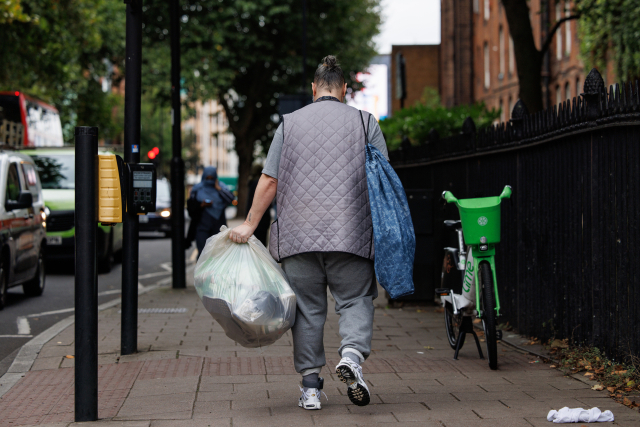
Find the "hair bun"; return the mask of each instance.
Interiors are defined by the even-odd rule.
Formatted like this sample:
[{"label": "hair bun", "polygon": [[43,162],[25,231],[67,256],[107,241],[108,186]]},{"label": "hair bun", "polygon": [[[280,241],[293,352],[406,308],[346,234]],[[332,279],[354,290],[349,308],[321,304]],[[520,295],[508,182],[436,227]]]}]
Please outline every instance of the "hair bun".
[{"label": "hair bun", "polygon": [[329,69],[332,70],[338,66],[337,60],[335,56],[331,55],[329,55],[322,59],[323,66],[324,66]]}]

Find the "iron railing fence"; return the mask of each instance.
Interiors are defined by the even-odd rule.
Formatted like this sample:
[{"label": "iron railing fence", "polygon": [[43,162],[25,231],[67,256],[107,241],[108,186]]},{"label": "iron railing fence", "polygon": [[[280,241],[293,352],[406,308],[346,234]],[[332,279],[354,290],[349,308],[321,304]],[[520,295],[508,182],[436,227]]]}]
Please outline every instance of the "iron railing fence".
[{"label": "iron railing fence", "polygon": [[[601,75],[594,68],[585,81],[584,94],[551,109],[529,115],[521,101],[515,105],[511,120],[477,133],[470,118],[460,135],[444,139],[433,137],[423,146],[410,147],[390,153],[391,161],[407,190],[432,189],[436,194],[449,189],[459,198],[497,196],[506,184],[513,186],[513,198],[502,207],[502,240],[497,249],[497,277],[500,294],[502,322],[508,322],[524,334],[541,338],[570,338],[576,343],[596,346],[615,357],[640,353],[640,171],[640,92],[638,83],[611,86],[607,94]],[[414,223],[428,217],[433,218],[433,240],[439,248],[450,245],[450,237],[441,225],[443,220],[459,218],[455,206],[442,207],[435,196],[428,213],[412,212]],[[432,287],[438,287],[443,253],[437,250],[429,261]]]}]

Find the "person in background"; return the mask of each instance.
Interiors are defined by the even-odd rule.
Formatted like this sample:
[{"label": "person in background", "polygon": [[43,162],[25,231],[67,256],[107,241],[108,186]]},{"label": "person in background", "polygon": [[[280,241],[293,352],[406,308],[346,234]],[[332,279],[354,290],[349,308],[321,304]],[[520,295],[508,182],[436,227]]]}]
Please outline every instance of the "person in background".
[{"label": "person in background", "polygon": [[219,182],[216,167],[210,166],[204,168],[201,181],[192,188],[189,199],[187,202],[187,209],[191,218],[191,222],[186,240],[186,247],[190,246],[192,241],[195,240],[199,255],[201,254],[207,239],[213,235],[218,233],[223,225],[227,225],[225,214],[225,209],[234,198],[232,194],[224,183]]},{"label": "person in background", "polygon": [[[262,170],[263,166],[259,164],[255,164],[252,169],[251,176],[248,186],[247,212],[250,211],[253,201],[255,192],[260,178],[262,174]],[[267,245],[267,237],[271,221],[271,214],[268,208],[262,217],[254,233],[255,237],[259,239],[266,248]]]}]

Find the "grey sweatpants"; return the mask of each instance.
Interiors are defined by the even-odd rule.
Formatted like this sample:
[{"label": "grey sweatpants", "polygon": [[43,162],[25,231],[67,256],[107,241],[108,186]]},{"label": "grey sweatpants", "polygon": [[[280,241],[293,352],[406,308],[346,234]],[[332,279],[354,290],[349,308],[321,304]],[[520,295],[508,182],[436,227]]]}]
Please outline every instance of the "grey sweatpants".
[{"label": "grey sweatpants", "polygon": [[341,252],[322,253],[313,252],[293,256],[282,260],[282,266],[296,295],[297,305],[296,319],[292,330],[294,349],[294,363],[296,371],[304,375],[315,372],[319,373],[322,366],[326,364],[323,341],[324,326],[327,314],[327,285],[335,300],[335,309],[339,317],[339,331],[342,339],[339,351],[341,357],[345,349],[352,349],[361,359],[361,363],[370,355],[374,309],[373,300],[378,296],[373,261],[352,254]]}]

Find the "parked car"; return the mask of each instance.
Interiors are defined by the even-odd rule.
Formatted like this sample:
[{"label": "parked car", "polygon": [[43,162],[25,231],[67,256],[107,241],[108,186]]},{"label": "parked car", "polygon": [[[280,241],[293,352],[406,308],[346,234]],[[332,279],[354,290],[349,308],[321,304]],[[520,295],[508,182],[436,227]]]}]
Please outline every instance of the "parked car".
[{"label": "parked car", "polygon": [[146,215],[139,215],[139,232],[160,232],[164,233],[166,237],[170,237],[172,228],[171,223],[171,192],[170,185],[166,178],[157,179],[156,208],[156,212],[150,212]]},{"label": "parked car", "polygon": [[21,285],[25,294],[29,296],[41,296],[45,286],[45,268],[43,260],[43,253],[45,246],[45,215],[43,192],[34,161],[30,157],[11,151],[0,150],[0,198],[0,309],[5,307],[8,288]]},{"label": "parked car", "polygon": [[[42,183],[42,189],[46,203],[45,207],[48,211],[45,258],[48,262],[63,259],[73,259],[75,252],[75,222],[74,218],[75,202],[75,151],[73,147],[49,148],[24,149],[20,151],[32,157],[34,161]],[[122,248],[123,238],[123,229],[121,223],[114,226],[105,226],[99,225],[97,231],[97,248],[98,270],[103,273],[111,270],[115,255],[119,254]],[[101,148],[99,154],[115,154]]]}]

